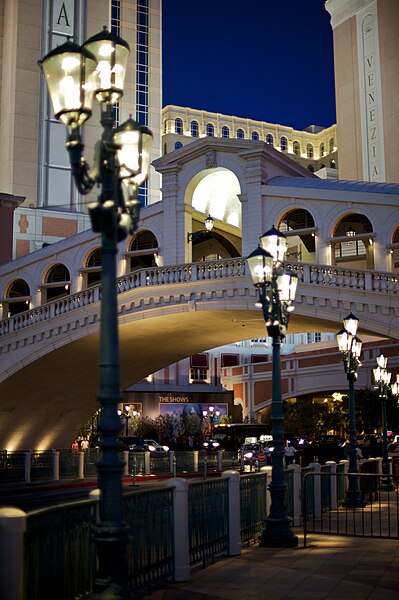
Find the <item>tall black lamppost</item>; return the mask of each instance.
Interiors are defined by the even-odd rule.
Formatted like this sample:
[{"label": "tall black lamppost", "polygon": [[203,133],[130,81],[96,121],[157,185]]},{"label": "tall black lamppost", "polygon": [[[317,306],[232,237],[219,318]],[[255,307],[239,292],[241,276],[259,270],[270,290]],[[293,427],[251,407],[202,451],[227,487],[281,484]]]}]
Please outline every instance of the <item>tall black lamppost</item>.
[{"label": "tall black lamppost", "polygon": [[349,383],[349,394],[348,399],[349,407],[349,482],[348,489],[346,493],[345,506],[352,508],[356,508],[364,506],[359,487],[359,483],[357,463],[357,441],[355,411],[355,399],[354,384],[357,379],[357,369],[361,365],[360,358],[362,346],[362,342],[356,335],[359,323],[359,319],[351,313],[343,320],[344,328],[337,335],[337,340],[339,349],[342,355],[345,372]]},{"label": "tall black lamppost", "polygon": [[211,433],[211,438],[213,438],[214,426],[214,420],[220,416],[220,412],[219,410],[215,410],[213,406],[209,406],[209,413],[208,415],[208,410],[203,410],[203,415],[206,419],[207,415],[209,417]]},{"label": "tall black lamppost", "polygon": [[389,391],[392,391],[393,395],[396,395],[398,384],[396,381],[391,388],[390,384],[392,373],[387,370],[387,366],[388,358],[381,353],[376,359],[378,367],[373,369],[374,376],[377,389],[378,389],[382,404],[382,475],[379,488],[385,491],[393,491],[395,488],[390,472],[388,454],[387,421],[387,417],[386,404]]},{"label": "tall black lamppost", "polygon": [[283,427],[283,410],[281,382],[280,345],[286,334],[290,313],[294,308],[293,303],[295,296],[298,278],[294,273],[284,267],[284,257],[287,250],[286,236],[273,227],[260,238],[261,245],[247,259],[253,282],[259,293],[259,299],[266,325],[268,334],[272,339],[272,357],[273,361],[272,376],[272,430],[274,449],[272,453],[272,480],[269,486],[271,498],[270,514],[265,520],[265,528],[261,536],[260,546],[267,547],[297,547],[298,539],[290,528],[292,521],[286,513],[285,500],[286,486],[284,476],[284,449],[285,443]]},{"label": "tall black lamppost", "polygon": [[[127,42],[103,28],[103,31],[87,40],[82,46],[69,41],[48,53],[40,63],[44,74],[56,117],[67,127],[66,147],[69,153],[73,177],[80,193],[87,194],[96,184],[102,188],[97,201],[88,206],[93,231],[101,233],[102,243],[101,312],[100,335],[99,386],[98,398],[102,408],[98,426],[100,437],[99,443],[102,453],[98,464],[98,486],[101,492],[99,502],[99,521],[93,529],[98,558],[98,570],[94,588],[95,596],[112,599],[131,598],[127,582],[127,548],[129,532],[124,520],[124,511],[122,477],[124,465],[120,458],[117,436],[121,429],[121,421],[117,411],[121,401],[116,289],[116,263],[117,243],[136,230],[140,206],[137,191],[138,186],[146,180],[149,166],[152,135],[149,129],[130,118],[118,128],[114,128],[113,106],[122,96],[129,51]],[[93,96],[100,102],[101,112],[102,138],[96,143],[93,164],[91,169],[83,155],[84,146],[80,134],[80,127],[90,116]],[[127,191],[123,193],[122,182],[126,184]]]}]

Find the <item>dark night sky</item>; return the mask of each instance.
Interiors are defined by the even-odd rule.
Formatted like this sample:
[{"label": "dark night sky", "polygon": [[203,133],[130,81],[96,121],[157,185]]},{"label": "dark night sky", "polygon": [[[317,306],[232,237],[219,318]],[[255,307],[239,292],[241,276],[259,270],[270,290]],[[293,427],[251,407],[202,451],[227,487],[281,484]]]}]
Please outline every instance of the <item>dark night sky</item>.
[{"label": "dark night sky", "polygon": [[172,104],[282,124],[302,129],[311,124],[326,126],[335,123],[335,101],[332,32],[329,13],[324,9],[324,0],[163,0],[163,105]]}]

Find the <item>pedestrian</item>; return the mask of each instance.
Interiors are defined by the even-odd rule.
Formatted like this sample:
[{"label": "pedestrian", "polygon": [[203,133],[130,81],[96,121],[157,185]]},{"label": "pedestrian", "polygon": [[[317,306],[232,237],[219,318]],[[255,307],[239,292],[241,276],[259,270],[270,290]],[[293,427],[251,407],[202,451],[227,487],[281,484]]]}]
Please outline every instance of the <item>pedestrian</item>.
[{"label": "pedestrian", "polygon": [[291,464],[293,463],[295,454],[296,452],[295,447],[291,446],[289,442],[287,442],[287,444],[285,448],[285,463],[286,467]]},{"label": "pedestrian", "polygon": [[75,439],[72,444],[71,447],[76,453],[79,449],[78,441]]},{"label": "pedestrian", "polygon": [[81,444],[81,449],[85,451],[87,450],[89,446],[89,442],[86,437],[82,439]]}]

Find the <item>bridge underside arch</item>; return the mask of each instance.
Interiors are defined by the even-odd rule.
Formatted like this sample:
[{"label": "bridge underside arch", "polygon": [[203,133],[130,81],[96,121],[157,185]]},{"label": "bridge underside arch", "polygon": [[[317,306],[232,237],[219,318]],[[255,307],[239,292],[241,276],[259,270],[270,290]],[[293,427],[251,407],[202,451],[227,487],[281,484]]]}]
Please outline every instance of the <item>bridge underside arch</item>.
[{"label": "bridge underside arch", "polygon": [[[54,349],[54,344],[31,363],[22,365],[20,369],[0,383],[0,395],[2,399],[0,426],[0,447],[10,450],[27,449],[67,448],[81,427],[99,407],[96,397],[98,389],[98,375],[99,335],[97,330]],[[150,318],[125,314],[119,325],[121,377],[121,389],[125,389],[151,373],[193,354],[233,342],[265,336],[265,326],[261,311],[229,308],[223,310],[207,309],[206,304],[198,310],[162,312]],[[337,329],[337,322],[327,319],[315,319],[313,315],[294,314],[291,319],[289,331],[293,333],[304,331],[333,331]],[[44,394],[43,389],[52,391]]]}]

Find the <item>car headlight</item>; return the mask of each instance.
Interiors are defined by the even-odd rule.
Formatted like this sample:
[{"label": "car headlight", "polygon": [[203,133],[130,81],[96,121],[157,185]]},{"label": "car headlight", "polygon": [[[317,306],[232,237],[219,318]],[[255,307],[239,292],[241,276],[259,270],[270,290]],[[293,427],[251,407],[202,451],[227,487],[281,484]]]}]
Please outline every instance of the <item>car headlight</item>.
[{"label": "car headlight", "polygon": [[244,454],[244,458],[248,458],[248,459],[253,457],[253,452],[248,452]]},{"label": "car headlight", "polygon": [[148,448],[151,452],[157,451],[156,450],[156,449],[153,445],[149,445]]},{"label": "car headlight", "polygon": [[169,451],[169,447],[165,445],[164,444],[163,449],[165,452]]},{"label": "car headlight", "polygon": [[204,442],[203,444],[206,448],[210,445],[209,444],[208,442]]},{"label": "car headlight", "polygon": [[220,445],[220,443],[218,442],[212,442],[212,446],[215,448],[219,447]]}]

